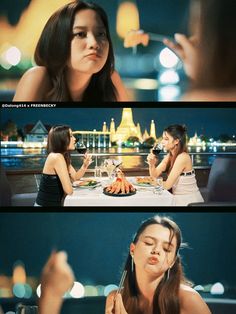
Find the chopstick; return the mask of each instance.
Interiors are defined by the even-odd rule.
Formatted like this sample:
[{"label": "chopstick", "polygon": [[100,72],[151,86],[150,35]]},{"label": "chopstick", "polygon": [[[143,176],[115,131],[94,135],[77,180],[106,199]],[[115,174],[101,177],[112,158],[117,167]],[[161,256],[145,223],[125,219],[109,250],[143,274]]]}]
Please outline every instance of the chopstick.
[{"label": "chopstick", "polygon": [[124,270],[122,274],[122,275],[119,285],[118,290],[116,292],[114,300],[115,301],[118,294],[119,293],[120,293],[123,287],[123,285],[127,272],[127,270]]},{"label": "chopstick", "polygon": [[172,41],[174,41],[174,38],[169,36],[166,36],[161,34],[149,33],[150,32],[146,33],[149,35],[150,40],[163,42],[164,39],[168,39]]}]

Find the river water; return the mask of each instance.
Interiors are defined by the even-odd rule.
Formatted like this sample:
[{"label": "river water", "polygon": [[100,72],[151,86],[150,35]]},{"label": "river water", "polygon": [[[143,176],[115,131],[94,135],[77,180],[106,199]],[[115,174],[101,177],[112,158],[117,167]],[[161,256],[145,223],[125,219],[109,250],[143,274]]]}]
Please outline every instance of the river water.
[{"label": "river water", "polygon": [[[1,148],[1,161],[6,169],[16,170],[20,169],[22,170],[29,169],[42,169],[45,161],[46,155],[45,149],[35,149],[13,148]],[[236,152],[236,147],[231,147],[227,146],[225,147],[208,147],[204,150],[198,146],[198,148],[194,147],[189,148],[189,153],[196,153],[194,156],[194,167],[210,166],[215,158],[217,153]],[[101,157],[98,158],[98,165],[102,164],[105,158],[111,158],[121,160],[123,168],[128,168],[147,167],[147,164],[145,163],[146,157],[138,155],[136,156],[123,156]],[[115,153],[119,152],[124,153],[149,153],[149,149],[129,148],[120,148],[122,149],[114,147],[110,148],[95,148],[97,149],[90,148],[87,153]],[[72,152],[72,163],[74,167],[80,167],[83,160],[83,156],[78,156],[76,152]],[[28,157],[26,158],[21,158],[16,155],[23,155]],[[95,162],[91,164],[90,168],[94,168]],[[164,154],[161,154],[159,159],[163,158]],[[210,155],[206,155],[201,153],[211,153]],[[43,157],[41,156],[43,153]]]}]

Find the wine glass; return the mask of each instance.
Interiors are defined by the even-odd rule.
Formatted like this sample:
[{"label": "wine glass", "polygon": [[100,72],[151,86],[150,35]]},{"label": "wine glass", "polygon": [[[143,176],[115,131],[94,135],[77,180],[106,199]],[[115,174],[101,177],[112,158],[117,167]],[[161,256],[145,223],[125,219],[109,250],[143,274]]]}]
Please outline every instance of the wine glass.
[{"label": "wine glass", "polygon": [[[159,142],[160,143],[156,143],[153,147],[152,150],[152,152],[157,158],[159,154],[163,149],[163,145]],[[148,164],[149,164],[148,160],[144,161]]]},{"label": "wine glass", "polygon": [[164,146],[160,143],[157,143],[157,145],[156,143],[152,149],[152,153],[156,156],[158,156],[161,151],[162,151],[163,147]]},{"label": "wine glass", "polygon": [[[85,155],[86,151],[87,153],[87,148],[83,142],[79,142],[79,141],[75,144],[75,148],[79,154]],[[89,164],[89,166],[92,162],[93,164],[93,160],[91,160]]]},{"label": "wine glass", "polygon": [[78,142],[75,144],[75,148],[79,154],[83,154],[84,156],[85,152],[86,154],[87,148],[83,142]]}]

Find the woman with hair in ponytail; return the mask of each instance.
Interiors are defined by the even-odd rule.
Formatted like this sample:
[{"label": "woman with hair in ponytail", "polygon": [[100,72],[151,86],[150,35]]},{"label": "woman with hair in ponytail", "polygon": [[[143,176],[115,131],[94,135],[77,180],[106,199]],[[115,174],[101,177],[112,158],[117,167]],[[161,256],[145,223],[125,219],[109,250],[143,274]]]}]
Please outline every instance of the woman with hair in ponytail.
[{"label": "woman with hair in ponytail", "polygon": [[191,286],[189,282],[185,279],[182,268],[179,250],[183,245],[182,243],[181,232],[177,224],[169,218],[165,217],[155,216],[144,221],[139,228],[130,246],[129,254],[124,269],[127,273],[124,282],[124,287],[119,294],[115,290],[108,295],[106,305],[106,314],[202,314],[211,314],[209,308],[201,297]]},{"label": "woman with hair in ponytail", "polygon": [[167,154],[156,168],[158,160],[157,156],[152,153],[149,154],[147,158],[149,165],[149,172],[151,177],[158,178],[163,173],[167,173],[167,180],[162,182],[162,187],[167,190],[171,190],[174,196],[173,201],[173,205],[180,206],[185,206],[191,203],[200,202],[204,202],[201,194],[198,188],[190,155],[188,153],[186,139],[187,133],[186,135],[187,130],[185,125],[171,125],[164,129],[161,144],[162,142],[163,147]]}]

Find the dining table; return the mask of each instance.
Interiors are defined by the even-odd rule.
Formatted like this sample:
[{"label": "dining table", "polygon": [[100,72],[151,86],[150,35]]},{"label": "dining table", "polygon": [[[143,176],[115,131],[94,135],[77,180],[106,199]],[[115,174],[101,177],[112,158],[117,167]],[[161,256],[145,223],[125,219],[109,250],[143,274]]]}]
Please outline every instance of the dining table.
[{"label": "dining table", "polygon": [[173,196],[170,192],[166,190],[162,190],[161,192],[154,191],[154,186],[149,186],[135,185],[135,177],[125,177],[131,183],[132,183],[136,190],[136,193],[132,195],[120,196],[122,195],[107,195],[103,192],[105,187],[111,183],[106,177],[102,177],[97,180],[98,184],[94,186],[81,187],[79,186],[73,188],[73,192],[71,195],[67,195],[64,201],[64,206],[70,206],[85,207],[89,206],[94,207],[114,207],[118,206],[147,207],[172,206],[173,200]]}]

